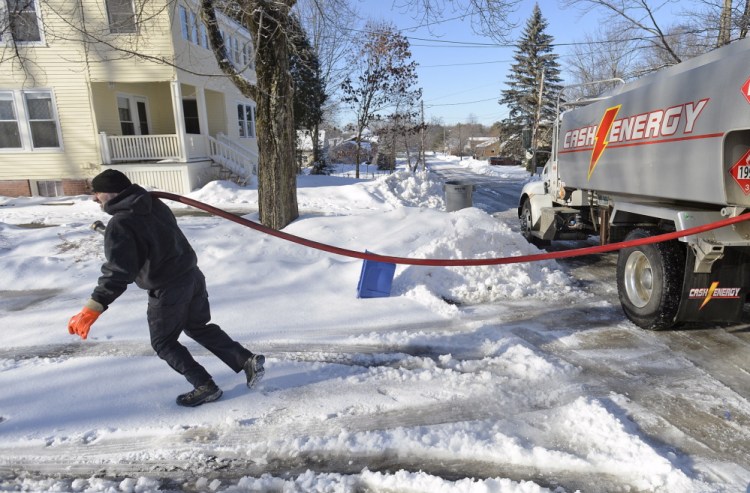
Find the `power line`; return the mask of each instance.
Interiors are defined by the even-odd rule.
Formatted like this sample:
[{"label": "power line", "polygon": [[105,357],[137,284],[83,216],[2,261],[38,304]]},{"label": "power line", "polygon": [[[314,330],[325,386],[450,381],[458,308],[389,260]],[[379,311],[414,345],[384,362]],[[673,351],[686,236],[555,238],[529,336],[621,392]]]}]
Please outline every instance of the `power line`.
[{"label": "power line", "polygon": [[455,103],[432,104],[428,104],[427,107],[430,108],[444,106],[454,106],[479,103],[490,101],[497,101],[498,97],[493,98],[471,101]]},{"label": "power line", "polygon": [[421,64],[417,66],[418,69],[423,68],[430,68],[453,67],[460,66],[481,65],[485,65],[501,63],[510,63],[515,60],[493,60],[495,61],[471,62],[451,64],[426,65],[421,65]]}]

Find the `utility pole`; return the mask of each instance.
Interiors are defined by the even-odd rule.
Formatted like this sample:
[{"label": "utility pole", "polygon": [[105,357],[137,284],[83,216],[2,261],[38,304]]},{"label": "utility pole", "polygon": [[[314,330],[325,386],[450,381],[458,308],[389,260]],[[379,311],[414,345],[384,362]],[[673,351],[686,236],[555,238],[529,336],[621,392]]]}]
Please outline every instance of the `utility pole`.
[{"label": "utility pole", "polygon": [[425,133],[424,110],[424,102],[422,99],[421,104],[421,125],[420,130],[421,136],[420,157],[422,165],[423,172],[426,168],[425,142]]},{"label": "utility pole", "polygon": [[462,124],[458,123],[458,147],[459,157],[462,162],[462,142],[461,129],[461,125]]},{"label": "utility pole", "polygon": [[536,153],[538,141],[537,135],[538,133],[541,116],[543,100],[543,95],[545,74],[544,70],[542,70],[538,95],[536,113],[532,128],[531,143],[532,159],[530,169],[532,175],[536,174]]}]

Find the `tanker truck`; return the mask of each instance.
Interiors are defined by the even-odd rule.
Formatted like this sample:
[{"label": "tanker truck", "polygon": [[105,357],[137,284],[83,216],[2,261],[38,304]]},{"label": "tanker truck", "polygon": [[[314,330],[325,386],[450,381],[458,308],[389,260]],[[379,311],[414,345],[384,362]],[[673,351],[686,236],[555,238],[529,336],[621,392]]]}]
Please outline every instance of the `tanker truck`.
[{"label": "tanker truck", "polygon": [[[539,178],[523,187],[518,208],[521,233],[531,242],[542,246],[556,240],[579,240],[598,236],[602,244],[634,240],[670,232],[676,232],[743,214],[750,206],[750,39],[742,40],[613,89],[599,98],[558,103],[559,112],[553,128],[551,156]],[[690,322],[735,322],[740,319],[750,286],[750,221],[743,222],[669,241],[622,248],[618,254],[616,279],[619,299],[626,317],[644,329],[662,330]]]}]

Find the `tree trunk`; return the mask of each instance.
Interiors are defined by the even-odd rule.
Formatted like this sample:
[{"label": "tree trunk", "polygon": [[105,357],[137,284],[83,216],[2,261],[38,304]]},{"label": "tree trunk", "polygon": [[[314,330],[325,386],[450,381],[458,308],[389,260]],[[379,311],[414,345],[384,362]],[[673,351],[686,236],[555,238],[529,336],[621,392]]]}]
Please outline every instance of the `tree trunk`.
[{"label": "tree trunk", "polygon": [[285,2],[263,1],[248,2],[255,7],[249,17],[249,27],[254,36],[256,51],[257,101],[257,134],[259,150],[258,182],[259,196],[259,213],[261,223],[274,229],[281,229],[298,217],[298,207],[296,193],[296,142],[294,126],[293,97],[293,83],[289,70],[289,57],[287,33],[289,10],[295,2],[289,0]]},{"label": "tree trunk", "polygon": [[319,123],[315,123],[313,127],[312,132],[312,147],[313,167],[315,168],[319,166],[321,161],[321,150],[319,144],[320,127]]},{"label": "tree trunk", "polygon": [[717,41],[717,48],[729,44],[731,37],[731,22],[732,4],[732,0],[724,0],[720,18],[719,34]]},{"label": "tree trunk", "polygon": [[355,163],[355,178],[358,179],[360,178],[360,171],[361,149],[361,138],[363,131],[362,127],[359,127],[358,130],[356,140]]}]

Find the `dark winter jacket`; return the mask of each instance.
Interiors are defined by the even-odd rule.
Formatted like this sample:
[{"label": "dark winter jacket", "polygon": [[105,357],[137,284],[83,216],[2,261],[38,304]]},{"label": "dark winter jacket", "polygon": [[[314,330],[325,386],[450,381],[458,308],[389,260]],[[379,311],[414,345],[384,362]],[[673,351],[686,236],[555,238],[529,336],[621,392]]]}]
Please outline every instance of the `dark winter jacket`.
[{"label": "dark winter jacket", "polygon": [[104,210],[113,216],[108,222],[104,236],[104,246],[106,261],[101,268],[102,274],[92,294],[91,298],[106,307],[124,292],[129,284],[134,282],[141,288],[149,290],[163,288],[178,280],[197,266],[197,256],[178,226],[175,217],[165,204],[138,185],[133,184],[104,205]]}]

